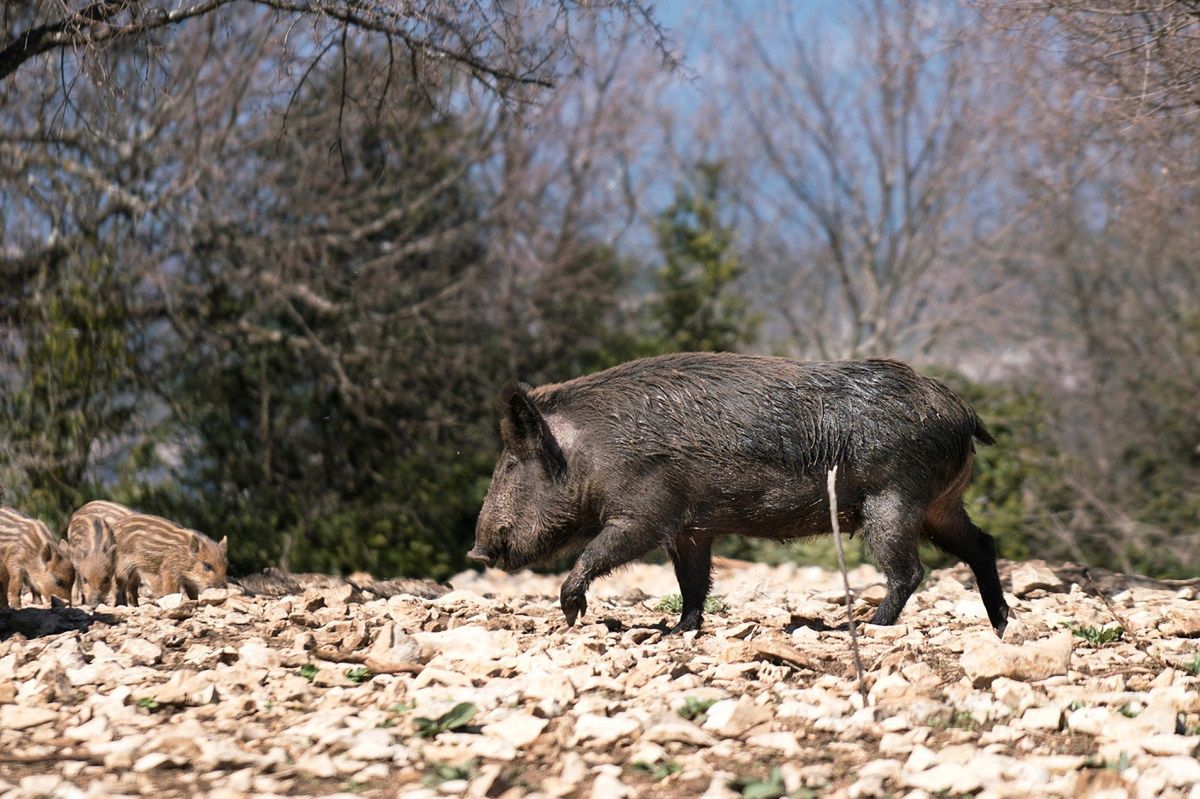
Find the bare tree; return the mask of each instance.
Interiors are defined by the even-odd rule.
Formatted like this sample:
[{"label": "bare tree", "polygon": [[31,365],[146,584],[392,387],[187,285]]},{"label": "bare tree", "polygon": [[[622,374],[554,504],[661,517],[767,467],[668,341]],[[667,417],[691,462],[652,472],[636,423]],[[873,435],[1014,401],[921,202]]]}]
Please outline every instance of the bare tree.
[{"label": "bare tree", "polygon": [[981,202],[998,155],[994,133],[986,123],[1000,98],[994,94],[984,107],[980,72],[972,67],[980,54],[957,39],[962,26],[942,5],[866,2],[854,4],[850,28],[825,37],[789,6],[770,16],[770,30],[748,23],[748,41],[741,44],[728,90],[744,113],[746,128],[737,157],[748,166],[744,204],[753,222],[747,245],[754,250],[753,262],[772,264],[770,289],[798,349],[826,357],[927,352],[973,313],[992,287],[984,270],[989,253],[972,247],[987,227]]},{"label": "bare tree", "polygon": [[24,3],[6,3],[0,19],[5,34],[0,42],[0,81],[6,80],[29,61],[54,51],[89,52],[113,43],[132,40],[150,44],[150,34],[209,14],[252,14],[255,6],[272,10],[284,18],[306,18],[333,36],[346,36],[351,30],[385,37],[391,53],[411,63],[414,77],[419,74],[419,61],[434,61],[450,64],[501,94],[514,84],[552,86],[570,42],[569,31],[574,18],[612,12],[642,24],[666,53],[664,34],[647,5],[637,0],[606,0],[581,6],[567,0],[557,0],[545,5],[466,2],[462,0],[424,0],[420,2],[341,0],[320,3],[313,0],[177,0],[168,4],[137,0],[37,0]]}]

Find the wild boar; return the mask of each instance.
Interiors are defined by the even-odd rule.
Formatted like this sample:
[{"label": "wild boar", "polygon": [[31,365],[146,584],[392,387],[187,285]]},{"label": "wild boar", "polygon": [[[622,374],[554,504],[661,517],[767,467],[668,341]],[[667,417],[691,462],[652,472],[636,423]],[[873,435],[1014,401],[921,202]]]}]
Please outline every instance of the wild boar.
[{"label": "wild boar", "polygon": [[132,509],[114,502],[99,500],[86,503],[72,514],[67,527],[67,540],[76,575],[76,594],[81,603],[95,605],[108,599],[112,591],[115,566],[115,540],[112,533],[112,525],[117,521],[135,513]]},{"label": "wild boar", "polygon": [[62,543],[54,538],[46,524],[14,509],[6,507],[0,509],[0,558],[4,558],[7,575],[6,602],[12,607],[19,607],[23,585],[29,585],[34,602],[47,601],[55,597],[69,602],[74,578],[74,570],[67,552]]},{"label": "wild boar", "polygon": [[684,353],[640,359],[570,381],[534,388],[511,381],[500,393],[500,429],[503,448],[478,519],[471,559],[511,571],[582,546],[581,553],[561,588],[561,607],[569,626],[586,611],[586,590],[593,580],[660,547],[672,560],[682,595],[682,616],[671,632],[699,629],[711,579],[711,543],[717,535],[737,534],[782,540],[830,532],[827,471],[836,465],[839,526],[860,535],[886,578],[887,591],[871,622],[892,625],[925,574],[917,552],[922,536],[971,567],[992,626],[1001,637],[1009,616],[997,573],[995,541],[969,520],[961,498],[973,472],[974,442],[995,443],[975,411],[947,387],[897,361],[881,359],[821,363],[727,353]]},{"label": "wild boar", "polygon": [[139,588],[144,581],[160,596],[181,591],[195,599],[203,589],[226,586],[227,558],[227,539],[223,537],[219,543],[196,531],[185,528],[158,516],[136,513],[114,522],[112,530],[116,543],[115,580],[116,586],[116,603],[137,605]]}]

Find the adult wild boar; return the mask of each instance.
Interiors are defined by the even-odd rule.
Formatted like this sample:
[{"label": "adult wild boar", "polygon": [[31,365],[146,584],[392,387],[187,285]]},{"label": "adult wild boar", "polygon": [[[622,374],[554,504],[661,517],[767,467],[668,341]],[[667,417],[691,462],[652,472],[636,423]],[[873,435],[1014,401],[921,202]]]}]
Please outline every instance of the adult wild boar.
[{"label": "adult wild boar", "polygon": [[682,616],[671,632],[698,629],[711,583],[711,543],[715,536],[731,533],[782,540],[830,532],[826,472],[836,465],[840,526],[861,534],[887,581],[887,592],[871,622],[892,625],[924,575],[917,546],[922,536],[971,566],[993,629],[1002,636],[1008,613],[997,573],[994,540],[970,521],[961,501],[972,472],[974,442],[995,443],[972,408],[944,385],[892,360],[815,363],[727,353],[685,353],[640,359],[570,381],[533,388],[511,381],[500,393],[500,426],[503,448],[479,517],[471,559],[512,571],[583,543],[582,551],[561,589],[561,607],[570,626],[586,609],[585,591],[593,580],[662,546],[670,554],[682,593]]}]

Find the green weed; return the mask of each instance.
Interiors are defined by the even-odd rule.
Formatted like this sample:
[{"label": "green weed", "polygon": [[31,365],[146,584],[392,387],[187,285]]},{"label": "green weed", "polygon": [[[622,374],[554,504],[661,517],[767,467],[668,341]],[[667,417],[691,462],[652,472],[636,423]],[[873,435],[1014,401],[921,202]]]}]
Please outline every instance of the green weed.
[{"label": "green weed", "polygon": [[465,727],[477,711],[475,704],[464,702],[456,705],[449,711],[435,719],[417,717],[413,719],[416,730],[416,736],[424,738],[432,738],[442,733]]}]

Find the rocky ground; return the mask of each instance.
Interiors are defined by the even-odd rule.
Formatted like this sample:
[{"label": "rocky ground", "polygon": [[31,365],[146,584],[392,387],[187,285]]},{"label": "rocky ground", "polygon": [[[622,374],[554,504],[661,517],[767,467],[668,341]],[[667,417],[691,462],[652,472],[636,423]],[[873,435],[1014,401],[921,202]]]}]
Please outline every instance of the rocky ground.
[{"label": "rocky ground", "polygon": [[[662,636],[673,615],[656,608],[677,587],[668,567],[640,564],[595,585],[584,626],[565,630],[557,606],[558,577],[464,573],[449,592],[421,584],[354,585],[332,580],[247,588],[286,596],[215,590],[192,602],[175,595],[136,609],[25,609],[0,616],[0,797],[328,795],[383,797],[619,797],[940,796],[1200,797],[1200,587],[1028,563],[1005,568],[1015,617],[1002,644],[991,632],[969,575],[962,567],[932,573],[894,627],[860,627],[867,696],[859,695],[837,575],[813,568],[767,567],[723,560],[716,571],[716,590],[725,608],[709,614],[702,635]],[[862,613],[883,596],[878,573],[862,567],[851,574]]]}]

